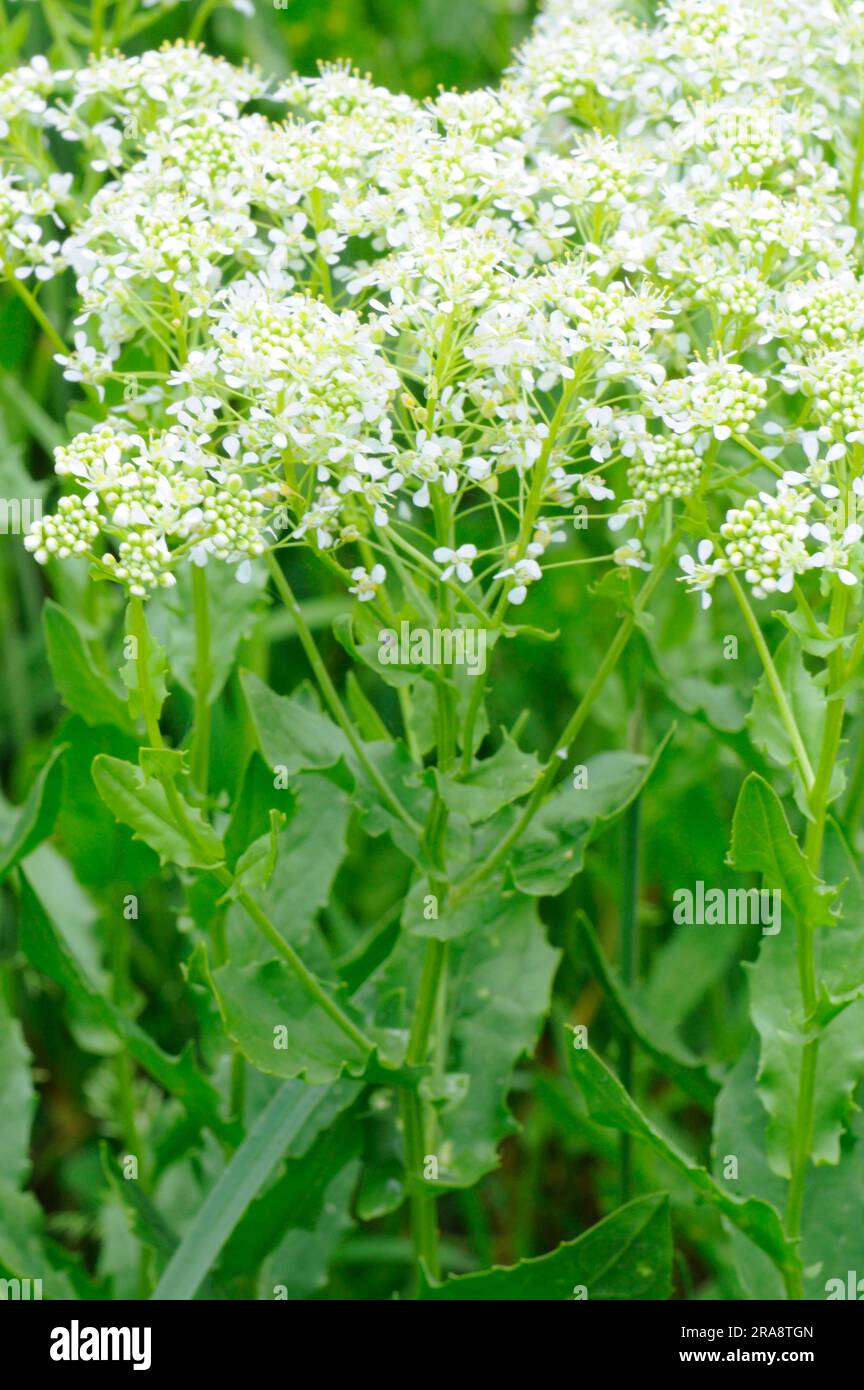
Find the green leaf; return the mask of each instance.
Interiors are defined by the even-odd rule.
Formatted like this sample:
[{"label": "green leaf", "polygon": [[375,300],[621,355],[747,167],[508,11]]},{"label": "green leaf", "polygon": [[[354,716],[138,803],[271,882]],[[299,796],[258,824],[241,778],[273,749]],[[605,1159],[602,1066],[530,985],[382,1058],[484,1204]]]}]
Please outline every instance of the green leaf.
[{"label": "green leaf", "polygon": [[158,859],[148,846],[134,840],[128,828],[118,823],[99,795],[91,775],[92,762],[102,752],[134,763],[139,751],[137,742],[110,725],[93,729],[77,716],[70,716],[62,725],[56,737],[69,744],[64,755],[65,775],[61,804],[56,826],[58,844],[82,884],[101,895],[106,888],[106,865],[110,865],[110,880],[116,884],[130,883],[142,890],[147,879],[160,873]]},{"label": "green leaf", "polygon": [[[264,1293],[282,1300],[306,1300],[320,1295],[328,1283],[327,1272],[337,1248],[356,1224],[351,1213],[351,1205],[360,1170],[359,1158],[353,1157],[332,1177],[323,1194],[313,1229],[306,1229],[307,1221],[302,1226],[290,1229],[264,1263],[260,1277]],[[352,1143],[356,1149],[359,1138],[355,1127]]]},{"label": "green leaf", "polygon": [[44,1214],[33,1194],[17,1192],[0,1176],[0,1269],[5,1277],[31,1281],[31,1298],[34,1297],[32,1281],[40,1280],[42,1284],[42,1296],[55,1300],[72,1299],[80,1296],[68,1274],[56,1269],[56,1261],[49,1256],[49,1245],[44,1236]]},{"label": "green leaf", "polygon": [[[371,1056],[343,1032],[305,991],[283,961],[272,960],[260,964],[252,963],[239,967],[231,962],[211,972],[211,981],[227,1033],[245,1057],[259,1070],[267,1074],[284,1078],[304,1077],[312,1085],[336,1080],[347,1070],[355,1074],[362,1073]],[[345,1011],[345,1002],[339,999],[340,1006]]]},{"label": "green leaf", "polygon": [[757,774],[751,772],[742,786],[733,819],[729,865],[740,872],[753,872],[761,875],[767,888],[780,891],[783,904],[801,921],[812,927],[831,925],[836,921],[831,905],[838,894],[836,888],[828,887],[814,875],[789,827],[781,802],[767,782]]},{"label": "green leaf", "polygon": [[249,1205],[226,1244],[219,1261],[219,1280],[246,1279],[277,1246],[287,1232],[296,1228],[312,1231],[321,1216],[330,1183],[357,1154],[363,1134],[363,1118],[356,1105],[364,1090],[362,1083],[341,1080],[328,1087],[328,1097],[304,1126],[282,1156],[283,1164],[272,1180]]},{"label": "green leaf", "polygon": [[[466,1188],[497,1166],[499,1141],[519,1129],[507,1105],[514,1068],[521,1057],[533,1051],[549,1006],[550,992],[561,953],[549,945],[534,900],[512,895],[489,895],[492,912],[472,933],[450,943],[447,996],[450,1045],[435,1150],[439,1163],[439,1185]],[[421,973],[424,950],[423,943],[403,932],[391,956],[363,987],[357,998],[372,1011],[379,1027],[394,1030],[404,1045]]]},{"label": "green leaf", "polygon": [[12,1016],[3,991],[0,987],[0,1117],[0,1173],[4,1182],[22,1186],[30,1170],[29,1151],[31,1125],[36,1106],[36,1097],[31,1074],[31,1058],[18,1021]]},{"label": "green leaf", "polygon": [[346,687],[349,707],[360,734],[364,741],[373,742],[390,740],[392,736],[372,703],[363,690],[353,671],[349,671],[346,680]]},{"label": "green leaf", "polygon": [[619,1026],[633,1037],[661,1071],[709,1111],[719,1090],[719,1085],[711,1075],[707,1067],[690,1054],[661,1017],[651,1016],[644,1012],[639,1002],[622,983],[617,972],[607,962],[593,928],[584,913],[577,912],[576,921],[592,973],[601,983],[607,1002]]},{"label": "green leaf", "polygon": [[[821,747],[827,706],[825,692],[805,666],[799,642],[790,633],[781,643],[773,657],[776,670],[812,766],[817,767]],[[751,737],[755,746],[780,765],[792,770],[797,802],[803,814],[808,815],[808,798],[802,782],[790,736],[780,716],[767,676],[763,675],[755,689],[753,703],[748,719]],[[842,791],[845,781],[841,768],[838,764],[832,775],[831,799]]]},{"label": "green leaf", "polygon": [[[266,567],[258,562],[252,563],[250,580],[246,583],[238,582],[234,565],[213,562],[206,567],[210,627],[208,700],[211,704],[217,700],[230,673],[239,645],[251,636],[267,608],[265,591],[268,579]],[[157,590],[148,603],[148,624],[154,638],[164,647],[173,676],[188,693],[194,695],[196,687],[196,653],[191,565],[181,565],[177,571],[177,585],[169,590]]]},{"label": "green leaf", "polygon": [[155,1300],[192,1300],[228,1238],[290,1144],[317,1109],[327,1102],[329,1088],[310,1086],[298,1081],[289,1081],[279,1088],[211,1189],[166,1268],[153,1295]]},{"label": "green leaf", "polygon": [[244,771],[239,794],[236,798],[228,828],[225,833],[224,842],[228,865],[232,870],[241,854],[257,839],[268,832],[271,810],[276,810],[290,819],[295,811],[296,799],[293,789],[275,786],[273,774],[256,749],[250,756]]},{"label": "green leaf", "polygon": [[62,699],[69,709],[80,716],[91,726],[111,724],[130,734],[134,734],[135,726],[127,702],[112,686],[106,673],[98,669],[91,647],[71,616],[50,599],[43,605],[43,623],[47,653],[55,683]]},{"label": "green leaf", "polygon": [[[839,1278],[845,1286],[850,1269],[864,1278],[864,1236],[860,1222],[849,1217],[864,1207],[864,1127],[860,1113],[853,1119],[852,1132],[843,1139],[839,1165],[814,1167],[808,1174],[803,1213],[801,1250],[805,1298],[823,1300],[828,1297],[827,1280]],[[764,1148],[765,1114],[757,1093],[758,1048],[754,1040],[728,1077],[717,1102],[714,1124],[713,1163],[717,1179],[733,1196],[756,1196],[782,1210],[786,1199],[787,1183],[770,1169]],[[732,1242],[738,1274],[750,1297],[775,1300],[785,1297],[780,1275],[764,1254],[733,1229]]]},{"label": "green leaf", "polygon": [[538,896],[554,896],[564,891],[575,874],[582,870],[586,846],[631,804],[651,776],[674,731],[674,724],[651,756],[621,751],[604,752],[587,762],[574,780],[562,783],[544,803],[513,851],[510,862],[513,881],[521,891]]},{"label": "green leaf", "polygon": [[279,696],[254,674],[243,672],[242,683],[249,710],[263,754],[271,768],[284,768],[289,778],[301,771],[331,769],[342,760],[350,763],[353,754],[345,734],[329,717],[295,697]]},{"label": "green leaf", "polygon": [[728,1195],[705,1169],[675,1147],[638,1108],[609,1068],[588,1048],[572,1047],[569,1051],[572,1072],[584,1095],[591,1118],[600,1124],[623,1131],[645,1141],[678,1172],[682,1174],[705,1200],[712,1204],[782,1269],[795,1270],[798,1264],[793,1244],[785,1238],[778,1212],[766,1202],[755,1198],[737,1199]]},{"label": "green leaf", "polygon": [[2,810],[0,850],[0,884],[8,873],[53,831],[61,800],[63,772],[62,763],[65,745],[54,750],[35,780],[22,806]]},{"label": "green leaf", "polygon": [[[253,887],[250,891],[287,941],[304,952],[311,939],[316,952],[324,951],[316,931],[317,916],[329,901],[334,879],[346,854],[346,834],[351,809],[348,797],[337,785],[318,773],[298,774],[292,784],[293,792],[272,789],[272,777],[267,773],[272,801],[289,809],[290,817],[278,840],[273,871],[265,890]],[[229,919],[229,936],[232,942],[232,964],[240,965],[261,960],[260,935],[240,909],[234,909]],[[279,813],[270,806],[267,817]],[[256,812],[256,823],[260,823],[260,806]],[[311,956],[307,963],[314,965],[316,961]]]},{"label": "green leaf", "polygon": [[496,1267],[479,1273],[453,1277],[438,1285],[422,1279],[421,1298],[440,1301],[484,1300],[489,1301],[572,1300],[578,1297],[593,1301],[604,1300],[669,1299],[671,1290],[672,1239],[667,1195],[660,1193],[641,1197],[625,1205],[574,1240],[566,1242],[548,1254],[504,1268]]},{"label": "green leaf", "polygon": [[101,754],[93,762],[92,776],[100,795],[119,821],[133,830],[134,838],[148,844],[159,856],[161,863],[187,868],[211,868],[224,860],[224,848],[216,835],[197,809],[191,806],[176,792],[186,824],[179,825],[172,810],[164,787],[153,778],[147,779],[141,770],[128,762]]},{"label": "green leaf", "polygon": [[505,732],[500,748],[492,756],[477,763],[465,776],[457,777],[434,769],[426,777],[431,786],[436,781],[441,798],[450,811],[463,816],[471,823],[483,821],[530,790],[543,769],[533,754],[520,750]]},{"label": "green leaf", "polygon": [[225,896],[226,899],[233,899],[243,892],[266,889],[272,877],[276,865],[279,845],[279,834],[285,823],[285,817],[280,811],[270,810],[270,830],[254,841],[239,857],[234,871],[235,879]]},{"label": "green leaf", "polygon": [[124,1042],[130,1053],[152,1077],[180,1100],[191,1116],[209,1128],[218,1138],[230,1141],[235,1136],[236,1126],[224,1122],[219,1115],[219,1095],[194,1066],[191,1046],[177,1058],[167,1054],[132,1020],[119,1013],[108,1000],[100,983],[94,979],[87,966],[75,957],[48,914],[23,870],[20,874],[21,890],[21,949],[32,966],[50,978],[76,1000],[86,1002],[96,1021]]},{"label": "green leaf", "polygon": [[[770,1167],[780,1176],[789,1178],[792,1140],[796,1125],[802,1050],[809,1033],[803,1016],[794,930],[787,926],[779,935],[764,937],[757,962],[746,966],[749,978],[751,1016],[761,1041],[758,1093],[769,1118],[766,1138]],[[810,1152],[814,1164],[836,1164],[840,1157],[840,1140],[855,1108],[855,1092],[864,1075],[864,1003],[857,1001],[836,1016],[820,1031]]]}]

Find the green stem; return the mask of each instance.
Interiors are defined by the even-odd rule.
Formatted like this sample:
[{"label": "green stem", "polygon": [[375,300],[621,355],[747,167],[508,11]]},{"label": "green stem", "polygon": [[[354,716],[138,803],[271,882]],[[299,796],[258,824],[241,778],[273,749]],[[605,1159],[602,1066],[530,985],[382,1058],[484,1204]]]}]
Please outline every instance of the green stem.
[{"label": "green stem", "polygon": [[569,748],[584,726],[595,703],[622,654],[636,626],[638,616],[644,609],[659,583],[677,542],[678,528],[662,549],[652,572],[643,585],[634,603],[632,613],[623,619],[582,699],[556,742],[556,751],[550,759],[515,824],[477,869],[453,888],[450,895],[451,904],[457,904],[497,868],[532,820],[561,769],[560,750]]},{"label": "green stem", "polygon": [[814,773],[798,726],[782,685],[759,623],[736,574],[730,572],[727,576],[757,650],[782,722],[789,736],[807,793],[811,793],[814,781]]},{"label": "green stem", "polygon": [[[622,983],[631,990],[635,984],[638,971],[639,943],[638,914],[640,875],[641,799],[638,795],[624,814],[621,831],[621,858],[622,868],[620,910],[620,972]],[[632,1137],[622,1132],[620,1145],[621,1202],[626,1203],[632,1195]],[[622,1084],[630,1095],[634,1095],[633,1042],[630,1032],[625,1030],[620,1042],[620,1074]],[[638,752],[638,709],[632,723],[631,749]]]},{"label": "green stem", "polygon": [[[432,1278],[440,1278],[435,1192],[426,1188],[422,1170],[426,1154],[426,1135],[423,1102],[417,1091],[404,1088],[402,1095],[402,1114],[404,1133],[406,1180],[411,1206],[411,1228],[416,1260],[423,1263]],[[406,1056],[407,1066],[418,1066],[424,1063],[428,1054],[432,1024],[448,961],[448,943],[430,939],[427,944],[416,1005],[414,1011]]]},{"label": "green stem", "polygon": [[196,13],[188,31],[188,39],[190,43],[196,42],[201,36],[207,22],[220,0],[203,0]]},{"label": "green stem", "polygon": [[[209,870],[227,891],[231,891],[252,921],[282,959],[286,962],[309,997],[314,1000],[349,1039],[365,1053],[371,1053],[374,1045],[327,994],[296,952],[246,890],[238,890],[237,881],[225,866],[219,863],[208,865]],[[130,602],[130,630],[137,639],[137,672],[141,705],[152,747],[163,748],[149,675],[149,638],[142,600],[133,598]],[[170,776],[164,775],[162,783],[170,809],[181,832],[199,851],[203,850],[195,827],[190,821],[183,803]],[[206,863],[207,855],[205,851],[202,857]]]},{"label": "green stem", "polygon": [[150,642],[142,598],[132,597],[129,602],[128,619],[128,630],[135,640],[136,645],[135,652],[136,671],[141,709],[150,746],[154,748],[161,748],[163,744],[158,718],[157,708],[150,677],[149,662]]},{"label": "green stem", "polygon": [[195,692],[194,723],[191,752],[191,766],[193,782],[203,796],[207,796],[209,769],[211,723],[210,690],[212,678],[210,618],[206,568],[193,564],[191,568],[195,635]]},{"label": "green stem", "polygon": [[274,554],[268,551],[267,564],[277,589],[294,620],[300,641],[330,711],[345,734],[358,760],[390,809],[419,841],[423,828],[414,820],[397,799],[378,770],[371,761],[346,712],[318,651],[313,635],[289,584]]},{"label": "green stem", "polygon": [[[818,763],[809,798],[811,815],[805,836],[805,856],[812,872],[819,875],[832,776],[839,752],[845,705],[842,693],[847,668],[839,642],[828,658],[828,702]],[[818,1036],[805,1044],[802,1052],[795,1124],[791,1143],[790,1166],[791,1172],[787,1198],[785,1229],[789,1238],[795,1240],[800,1237],[804,1199],[812,1138],[819,1042]],[[796,918],[796,947],[802,1003],[805,1017],[811,1016],[818,999],[813,922]],[[831,638],[839,639],[844,634],[849,602],[849,590],[836,580],[828,625]],[[804,1296],[801,1275],[787,1278],[787,1292],[790,1299],[799,1300]]]}]

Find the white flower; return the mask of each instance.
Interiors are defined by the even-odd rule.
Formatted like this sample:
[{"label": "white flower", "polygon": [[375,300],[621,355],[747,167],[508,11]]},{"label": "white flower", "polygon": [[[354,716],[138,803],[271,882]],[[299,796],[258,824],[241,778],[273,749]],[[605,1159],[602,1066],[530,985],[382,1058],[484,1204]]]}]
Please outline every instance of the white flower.
[{"label": "white flower", "polygon": [[619,566],[636,568],[645,571],[650,571],[652,566],[644,557],[643,544],[640,539],[634,538],[617,547],[613,553],[614,563]]},{"label": "white flower", "polygon": [[355,583],[349,588],[349,592],[356,594],[360,602],[370,601],[374,599],[380,586],[385,582],[387,574],[385,567],[381,564],[376,563],[369,574],[363,566],[356,567],[351,571],[351,576]]},{"label": "white flower", "polygon": [[719,573],[723,573],[725,568],[722,559],[712,559],[715,544],[707,538],[698,543],[696,562],[688,553],[680,557],[679,564],[684,573],[689,592],[699,592],[702,609],[710,608],[712,601],[712,595],[710,591]]},{"label": "white flower", "polygon": [[857,583],[857,578],[849,568],[850,561],[849,554],[850,547],[858,543],[864,535],[864,528],[856,523],[847,525],[839,537],[822,522],[817,522],[810,527],[810,536],[821,544],[823,549],[811,556],[811,565],[835,573],[844,585],[853,586]]},{"label": "white flower", "polygon": [[433,553],[433,558],[437,563],[447,565],[441,575],[441,579],[445,581],[455,572],[460,581],[464,583],[470,582],[473,577],[471,563],[477,558],[477,547],[471,543],[466,543],[454,550],[444,546],[436,548]]},{"label": "white flower", "polygon": [[508,578],[516,581],[508,589],[508,601],[517,606],[522,604],[526,598],[528,586],[542,577],[542,571],[536,560],[531,557],[516,561],[515,565],[496,574],[494,579],[503,579]]}]

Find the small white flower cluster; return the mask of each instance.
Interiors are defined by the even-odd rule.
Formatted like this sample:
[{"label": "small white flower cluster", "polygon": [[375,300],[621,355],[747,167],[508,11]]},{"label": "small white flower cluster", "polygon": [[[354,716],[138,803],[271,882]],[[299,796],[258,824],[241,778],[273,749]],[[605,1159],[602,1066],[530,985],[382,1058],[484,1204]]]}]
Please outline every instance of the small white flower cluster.
[{"label": "small white flower cluster", "polygon": [[[607,552],[612,565],[643,569],[658,513],[710,517],[710,493],[736,478],[735,509],[715,523],[724,549],[689,557],[688,580],[707,597],[718,572],[739,571],[757,594],[781,592],[810,568],[855,579],[857,535],[819,532],[826,500],[849,491],[864,427],[864,303],[844,161],[852,148],[864,35],[859,4],[802,0],[666,0],[651,23],[636,22],[627,4],[549,0],[498,91],[444,92],[427,103],[389,92],[342,63],[278,83],[182,43],[134,56],[104,53],[76,72],[53,72],[43,59],[0,78],[0,243],[5,274],[39,283],[71,267],[77,292],[70,347],[56,355],[66,377],[97,397],[110,420],[56,453],[57,474],[79,490],[27,540],[38,559],[88,553],[98,571],[138,594],[170,581],[183,558],[243,561],[268,545],[311,545],[373,611],[389,577],[465,588],[472,602],[523,602],[542,578],[545,552],[571,509],[642,529]],[[803,443],[808,465],[771,494],[747,475]],[[74,178],[54,166],[49,135],[69,142],[81,166]]]},{"label": "small white flower cluster", "polygon": [[54,454],[57,475],[72,480],[85,492],[61,497],[57,513],[34,521],[24,543],[39,563],[76,556],[90,558],[94,573],[123,584],[133,596],[144,597],[152,587],[169,587],[175,583],[174,569],[181,558],[188,555],[194,563],[205,564],[209,555],[239,564],[264,553],[264,502],[244,485],[238,473],[229,473],[192,433],[176,427],[147,438],[126,432],[107,422],[91,432],[80,434]]}]

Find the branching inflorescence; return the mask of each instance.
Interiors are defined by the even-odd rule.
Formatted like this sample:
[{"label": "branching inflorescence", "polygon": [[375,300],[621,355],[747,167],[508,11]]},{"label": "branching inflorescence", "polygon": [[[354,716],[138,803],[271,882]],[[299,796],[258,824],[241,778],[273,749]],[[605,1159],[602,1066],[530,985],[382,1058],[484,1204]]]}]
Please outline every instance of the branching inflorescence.
[{"label": "branching inflorescence", "polygon": [[[53,71],[42,58],[1,78],[0,244],[5,275],[49,336],[64,378],[84,395],[76,431],[53,452],[60,496],[54,510],[33,521],[24,543],[40,566],[76,557],[130,600],[130,632],[146,641],[146,602],[191,573],[206,635],[206,569],[227,565],[246,584],[262,558],[294,618],[340,740],[339,755],[371,792],[429,892],[453,915],[508,867],[518,889],[532,892],[512,855],[552,791],[559,768],[672,561],[704,607],[730,587],[759,654],[774,711],[769,752],[790,769],[805,828],[803,852],[782,825],[812,890],[790,906],[798,925],[794,1117],[773,1168],[790,1185],[783,1236],[745,1231],[776,1263],[791,1297],[803,1292],[799,1242],[821,1037],[855,1000],[818,976],[816,902],[846,695],[863,650],[850,636],[864,560],[856,503],[864,496],[864,301],[859,238],[861,159],[859,74],[864,63],[864,6],[823,0],[669,0],[648,24],[623,5],[551,0],[498,88],[413,101],[341,65],[280,82],[181,42],[134,58],[103,50],[82,67]],[[594,565],[616,571],[623,623],[553,755],[508,800],[527,794],[520,814],[454,857],[447,830],[463,804],[439,779],[467,777],[475,766],[483,680],[465,696],[440,672],[433,739],[422,750],[408,716],[405,734],[415,775],[433,745],[439,782],[427,798],[398,786],[355,728],[316,650],[278,556],[305,549],[355,598],[349,650],[409,611],[443,628],[471,625],[506,640],[551,567]],[[210,869],[267,932],[242,872],[202,846],[159,737],[158,704],[146,684],[137,695],[161,760],[156,778],[194,866]],[[436,1119],[408,1078],[400,1082],[416,1249],[429,1275],[438,1274],[433,1209],[417,1177]],[[426,1066],[447,974],[449,927],[429,941],[399,1069]],[[802,703],[760,625],[778,602],[789,606],[791,637],[821,663],[819,729],[801,727]],[[60,275],[75,288],[72,341],[65,343],[42,309],[41,288]],[[356,1051],[384,1045],[331,1000],[330,1018]],[[206,697],[199,698],[197,731],[199,802],[206,804]],[[281,951],[309,994],[318,987]]]}]

